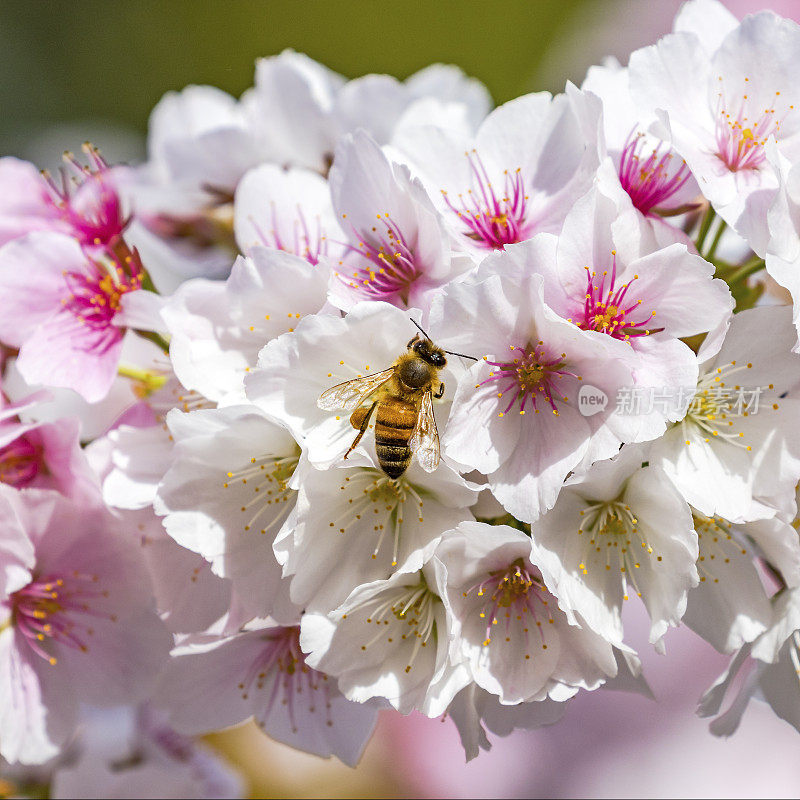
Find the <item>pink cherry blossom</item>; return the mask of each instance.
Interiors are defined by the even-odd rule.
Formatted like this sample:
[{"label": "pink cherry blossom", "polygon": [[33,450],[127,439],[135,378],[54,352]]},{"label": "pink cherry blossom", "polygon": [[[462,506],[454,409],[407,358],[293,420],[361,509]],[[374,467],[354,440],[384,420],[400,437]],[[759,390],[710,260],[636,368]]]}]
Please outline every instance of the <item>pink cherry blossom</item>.
[{"label": "pink cherry blossom", "polygon": [[360,300],[385,301],[403,308],[427,308],[431,298],[443,286],[472,267],[472,261],[464,255],[459,256],[441,218],[419,181],[412,178],[407,167],[391,162],[372,139],[362,131],[344,138],[338,147],[330,178],[333,206],[347,235],[346,252],[338,261],[332,261],[331,300],[346,311]]},{"label": "pink cherry blossom", "polygon": [[767,11],[743,19],[711,51],[703,46],[701,38],[689,28],[664,37],[658,44],[634,52],[630,62],[631,88],[634,99],[643,110],[660,114],[660,127],[689,166],[701,190],[724,220],[745,237],[756,252],[764,253],[768,237],[766,211],[775,196],[778,184],[775,173],[766,156],[765,144],[773,137],[779,150],[792,160],[796,157],[800,143],[800,102],[793,76],[800,45],[800,26]]},{"label": "pink cherry blossom", "polygon": [[129,302],[134,294],[141,294],[138,300],[157,300],[152,293],[140,291],[146,275],[135,251],[118,258],[112,254],[88,255],[74,239],[60,233],[36,232],[9,243],[0,251],[0,288],[5,299],[0,314],[0,340],[20,350],[17,368],[28,383],[71,388],[91,402],[100,400],[107,394],[115,378],[128,316],[135,326],[139,323],[138,304]]},{"label": "pink cherry blossom", "polygon": [[42,175],[30,164],[11,158],[2,159],[0,163],[0,186],[5,199],[0,208],[0,244],[36,230],[47,230],[64,233],[76,239],[82,246],[92,249],[114,245],[128,224],[117,182],[120,169],[111,169],[96,148],[86,143],[83,148],[90,166],[82,165],[70,152],[64,155],[65,166],[59,176]]},{"label": "pink cherry blossom", "polygon": [[597,165],[597,149],[590,132],[596,136],[599,102],[574,104],[569,95],[552,96],[545,92],[523,96],[502,105],[488,115],[474,136],[438,126],[420,126],[399,132],[393,142],[419,175],[460,244],[478,259],[488,251],[502,249],[509,244],[526,240],[539,231],[557,232],[569,207],[590,186],[592,169]]},{"label": "pink cherry blossom", "polygon": [[[542,276],[531,270],[514,269],[514,259],[508,251],[490,256],[475,282],[451,284],[435,303],[431,315],[431,333],[442,346],[481,358],[458,383],[448,424],[442,436],[445,454],[459,464],[487,475],[490,489],[505,508],[517,518],[532,521],[554,504],[564,478],[584,459],[608,457],[617,451],[620,442],[606,427],[615,410],[609,407],[595,416],[583,416],[578,409],[578,394],[583,383],[595,387],[607,397],[616,397],[619,387],[633,383],[631,368],[623,361],[627,345],[613,338],[583,330],[560,316],[545,302]],[[532,251],[535,260],[549,258],[552,243],[545,233],[517,246]]]},{"label": "pink cherry blossom", "polygon": [[581,87],[584,98],[573,91],[574,102],[588,102],[587,93],[598,96],[603,103],[602,134],[597,136],[600,157],[610,156],[621,188],[628,194],[634,207],[663,247],[678,241],[690,245],[690,240],[680,228],[670,222],[675,215],[697,207],[700,191],[684,160],[674,152],[670,143],[648,133],[648,129],[656,118],[637,106],[630,95],[628,70],[610,58],[601,66],[591,66]]},{"label": "pink cherry blossom", "polygon": [[137,547],[120,536],[114,519],[102,510],[78,506],[49,490],[0,488],[0,513],[3,517],[0,644],[3,688],[0,692],[0,726],[3,756],[9,761],[42,762],[55,754],[75,729],[79,702],[103,705],[139,701],[151,690],[171,644],[169,635],[154,611],[149,581]]},{"label": "pink cherry blossom", "polygon": [[96,504],[100,502],[97,479],[80,447],[78,420],[69,417],[50,422],[22,421],[19,415],[23,415],[29,420],[36,417],[38,411],[48,398],[42,394],[36,394],[18,403],[6,405],[0,412],[0,482],[18,489],[30,487],[54,489],[66,495],[87,500]]}]

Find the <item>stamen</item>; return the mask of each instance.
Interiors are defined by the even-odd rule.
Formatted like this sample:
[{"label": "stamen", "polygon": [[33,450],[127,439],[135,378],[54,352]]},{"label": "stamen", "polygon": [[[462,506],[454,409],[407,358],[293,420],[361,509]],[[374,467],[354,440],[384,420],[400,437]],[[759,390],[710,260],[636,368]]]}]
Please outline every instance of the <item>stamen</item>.
[{"label": "stamen", "polygon": [[267,232],[262,230],[253,217],[249,218],[250,223],[256,231],[263,244],[268,247],[292,253],[306,260],[315,266],[321,258],[327,255],[328,249],[328,241],[323,229],[320,216],[316,215],[316,229],[312,232],[309,228],[304,213],[299,203],[296,207],[296,216],[293,221],[293,237],[291,243],[281,236],[274,200],[271,204],[272,228]]},{"label": "stamen", "polygon": [[[52,643],[87,651],[89,639],[95,632],[86,618],[105,617],[105,614],[92,607],[92,601],[108,596],[108,591],[99,587],[99,576],[87,575],[75,571],[64,575],[49,574],[37,577],[26,586],[11,595],[6,602],[11,610],[11,623],[24,638],[33,652],[52,665],[57,664],[57,657],[50,652]],[[110,615],[111,621],[116,621],[116,615]]]},{"label": "stamen", "polygon": [[263,636],[264,647],[253,662],[243,680],[237,686],[246,700],[253,691],[261,692],[268,683],[272,683],[269,696],[265,705],[261,706],[257,721],[268,718],[279,698],[281,705],[286,706],[293,734],[299,731],[296,705],[302,701],[304,694],[309,713],[315,713],[320,703],[326,712],[326,724],[332,727],[330,692],[327,677],[306,665],[305,658],[299,645],[300,626],[266,630]]},{"label": "stamen", "polygon": [[540,649],[547,650],[546,626],[542,623],[555,624],[550,604],[551,596],[545,587],[537,569],[518,558],[505,569],[491,571],[486,578],[472,586],[462,594],[466,600],[471,594],[478,598],[486,598],[476,606],[481,623],[486,626],[483,647],[488,648],[500,635],[507,642],[520,637],[524,642],[525,658],[529,659],[533,651],[530,633],[531,624],[536,627]]},{"label": "stamen", "polygon": [[[244,532],[257,531],[264,535],[279,530],[291,511],[292,503],[296,496],[296,490],[289,487],[289,483],[299,460],[299,448],[289,456],[269,455],[262,455],[250,458],[250,464],[235,471],[228,471],[222,485],[224,489],[229,489],[237,484],[251,488],[254,496],[240,507],[242,513],[252,512],[245,518]],[[275,515],[268,523],[256,523],[266,513]]]},{"label": "stamen", "polygon": [[[366,299],[394,302],[400,300],[404,305],[408,304],[410,287],[419,278],[423,271],[414,247],[405,237],[391,217],[387,214],[376,214],[378,222],[384,229],[379,232],[375,226],[371,232],[359,231],[352,227],[353,234],[358,242],[358,246],[342,243],[348,251],[365,259],[368,266],[357,266],[351,275],[337,274],[340,279]],[[343,267],[345,262],[339,261]]]},{"label": "stamen", "polygon": [[626,581],[632,585],[637,595],[641,596],[635,572],[641,567],[640,560],[642,556],[648,557],[652,563],[662,561],[662,556],[658,555],[638,525],[638,520],[629,506],[620,500],[591,502],[581,511],[582,521],[577,533],[582,537],[582,544],[579,548],[577,568],[584,576],[592,568],[602,568],[606,571],[614,571],[624,575]]},{"label": "stamen", "polygon": [[0,482],[18,488],[30,485],[45,466],[42,460],[42,454],[40,448],[33,444],[27,436],[23,435],[9,444],[0,449]]},{"label": "stamen", "polygon": [[622,186],[629,195],[635,207],[645,214],[650,214],[653,209],[662,204],[681,189],[692,175],[685,162],[681,159],[677,169],[671,172],[673,152],[663,144],[658,144],[645,159],[643,151],[646,146],[644,134],[636,131],[635,126],[628,136],[621,154],[618,176]]},{"label": "stamen", "polygon": [[444,201],[466,227],[464,235],[488,249],[503,249],[507,244],[523,241],[534,233],[534,225],[531,220],[526,220],[528,196],[525,192],[524,180],[520,168],[512,171],[504,170],[502,195],[497,195],[484,165],[475,149],[466,154],[478,192],[469,189],[466,196],[458,193],[458,206],[451,201],[447,192],[442,191]]},{"label": "stamen", "polygon": [[[715,114],[716,122],[717,155],[730,171],[753,170],[758,169],[764,165],[766,157],[763,147],[770,135],[780,138],[780,129],[786,118],[776,119],[776,110],[774,106],[762,109],[753,109],[753,102],[747,94],[742,94],[732,106],[727,105],[722,88],[722,78],[720,77],[720,87]],[[788,114],[792,111],[791,105]]]},{"label": "stamen", "polygon": [[586,266],[587,281],[582,318],[577,325],[584,330],[593,330],[626,341],[632,337],[645,336],[664,329],[646,327],[656,312],[641,319],[633,319],[633,312],[637,310],[642,300],[625,301],[630,286],[638,279],[638,275],[634,275],[633,279],[617,287],[616,251],[612,251],[612,260],[611,275],[605,269],[599,274]]},{"label": "stamen", "polygon": [[537,400],[547,402],[554,415],[560,414],[556,402],[565,402],[569,399],[561,386],[562,379],[568,376],[580,380],[579,376],[565,368],[567,364],[565,353],[556,358],[549,356],[543,342],[539,341],[536,345],[524,347],[512,345],[510,349],[519,355],[506,362],[486,361],[490,365],[497,368],[478,386],[497,384],[497,395],[499,399],[509,392],[508,403],[498,416],[503,417],[518,403],[520,415],[526,413],[526,406],[530,406],[534,413],[538,413]]},{"label": "stamen", "polygon": [[123,330],[112,323],[121,306],[120,300],[124,294],[141,288],[145,275],[138,253],[134,251],[120,261],[110,256],[110,260],[91,259],[86,263],[91,264],[89,273],[65,272],[64,278],[71,295],[62,300],[63,307],[74,315],[82,325],[103,336],[93,338],[91,345],[93,351],[104,352],[122,336]]},{"label": "stamen", "polygon": [[63,157],[65,166],[61,171],[61,181],[58,185],[46,170],[42,175],[50,192],[50,203],[75,237],[85,246],[109,246],[123,233],[130,220],[122,216],[122,204],[110,173],[110,168],[100,154],[98,149],[86,142],[82,149],[89,162],[89,166],[82,165],[72,153],[66,152]]},{"label": "stamen", "polygon": [[394,480],[375,469],[363,469],[345,477],[339,489],[346,493],[347,501],[344,512],[329,521],[329,527],[341,534],[346,534],[352,525],[371,522],[378,537],[371,558],[377,559],[382,549],[387,532],[391,529],[393,541],[391,567],[397,566],[404,518],[407,514],[416,513],[418,521],[422,522],[424,502],[419,492],[403,477]]},{"label": "stamen", "polygon": [[[386,635],[388,642],[400,645],[412,638],[413,642],[405,670],[406,673],[410,672],[421,649],[426,647],[431,638],[436,638],[436,610],[441,599],[430,590],[423,578],[417,584],[393,587],[364,602],[346,616],[352,616],[354,610],[369,615],[364,619],[367,624],[376,624],[380,629],[360,648],[365,651]],[[411,629],[398,635],[398,625],[392,622],[391,617],[407,626]]]},{"label": "stamen", "polygon": [[[737,421],[746,417],[758,410],[758,397],[772,387],[756,387],[749,390],[751,394],[751,403],[745,402],[745,393],[738,384],[733,391],[726,386],[726,381],[733,375],[750,368],[752,364],[738,364],[734,361],[722,367],[719,367],[700,377],[695,394],[687,410],[686,415],[680,424],[684,426],[694,426],[708,444],[714,437],[750,452],[752,446],[745,441],[745,432],[739,428]],[[687,444],[692,440],[684,433]],[[750,407],[755,399],[755,408]]]},{"label": "stamen", "polygon": [[734,534],[729,522],[719,517],[708,517],[695,511],[693,515],[694,527],[698,537],[699,551],[697,566],[701,583],[719,583],[720,570],[730,563],[732,559],[740,558],[748,555],[748,550]]}]

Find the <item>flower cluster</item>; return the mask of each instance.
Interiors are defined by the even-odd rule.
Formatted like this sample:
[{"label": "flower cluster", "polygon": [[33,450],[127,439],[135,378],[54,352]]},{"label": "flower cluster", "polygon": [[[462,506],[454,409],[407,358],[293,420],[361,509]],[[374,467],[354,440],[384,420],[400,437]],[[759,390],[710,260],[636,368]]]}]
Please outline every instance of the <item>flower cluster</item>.
[{"label": "flower cluster", "polygon": [[148,161],[139,167],[111,166],[88,144],[83,161],[67,153],[62,176],[43,175],[15,158],[0,159],[0,338],[3,360],[0,408],[0,753],[9,764],[54,764],[54,786],[76,781],[84,762],[109,780],[108,758],[80,738],[113,705],[131,729],[140,771],[179,762],[187,793],[236,793],[236,781],[187,738],[252,718],[270,736],[308,752],[356,764],[382,708],[453,718],[469,759],[489,745],[486,734],[554,723],[577,692],[616,688],[649,691],[623,622],[625,603],[643,603],[650,620],[649,645],[664,653],[670,627],[686,624],[734,662],[701,702],[701,714],[717,714],[735,677],[739,695],[711,728],[729,734],[754,694],[800,729],[800,544],[796,490],[800,477],[800,27],[767,11],[738,21],[715,0],[689,0],[665,38],[633,54],[626,68],[610,59],[560,95],[531,93],[493,109],[483,86],[453,67],[431,66],[403,82],[378,74],[349,81],[291,50],[257,63],[254,87],[237,100],[206,86],[164,96],[151,116]]}]

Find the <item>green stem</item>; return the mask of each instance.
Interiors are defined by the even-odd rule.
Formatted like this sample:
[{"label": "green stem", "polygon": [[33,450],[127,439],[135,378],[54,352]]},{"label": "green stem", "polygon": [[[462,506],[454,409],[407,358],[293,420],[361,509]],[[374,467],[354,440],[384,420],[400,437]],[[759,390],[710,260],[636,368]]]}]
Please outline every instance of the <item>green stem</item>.
[{"label": "green stem", "polygon": [[506,525],[519,530],[529,536],[531,535],[530,524],[522,522],[514,517],[510,514],[507,514],[499,517],[489,518],[479,518],[479,521],[485,522],[491,525]]},{"label": "green stem", "polygon": [[135,332],[141,337],[156,344],[165,354],[169,354],[169,341],[159,333],[151,331],[135,330]]},{"label": "green stem", "polygon": [[696,243],[696,247],[699,253],[702,253],[704,244],[713,220],[716,215],[713,206],[709,205],[701,223]]},{"label": "green stem", "polygon": [[764,260],[756,256],[741,266],[729,275],[727,279],[728,286],[732,286],[737,283],[745,280],[751,275],[761,270],[764,266]]},{"label": "green stem", "polygon": [[709,261],[713,261],[722,236],[727,226],[725,220],[720,219],[718,226],[711,244],[704,258]]}]

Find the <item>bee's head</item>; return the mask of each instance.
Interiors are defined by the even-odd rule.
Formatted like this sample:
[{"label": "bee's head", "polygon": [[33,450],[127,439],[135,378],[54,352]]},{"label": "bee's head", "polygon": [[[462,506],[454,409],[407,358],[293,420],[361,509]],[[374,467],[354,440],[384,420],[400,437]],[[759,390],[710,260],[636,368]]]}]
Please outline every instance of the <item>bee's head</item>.
[{"label": "bee's head", "polygon": [[428,338],[422,338],[416,336],[409,344],[409,349],[412,349],[419,357],[437,369],[443,368],[447,363],[444,351],[438,347]]},{"label": "bee's head", "polygon": [[428,336],[420,325],[412,318],[410,321],[416,326],[423,335],[422,339],[418,333],[408,343],[407,348],[414,351],[419,357],[435,368],[439,369],[445,366],[447,362],[445,353],[477,361],[476,357],[460,353],[445,350],[435,345]]}]

